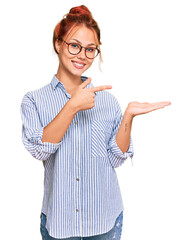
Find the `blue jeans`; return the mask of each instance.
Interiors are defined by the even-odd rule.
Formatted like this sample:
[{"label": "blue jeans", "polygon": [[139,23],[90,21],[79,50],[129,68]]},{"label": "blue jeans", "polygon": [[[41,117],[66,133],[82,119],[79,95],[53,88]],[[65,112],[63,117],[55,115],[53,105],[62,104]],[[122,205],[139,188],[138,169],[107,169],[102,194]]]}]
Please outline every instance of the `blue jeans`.
[{"label": "blue jeans", "polygon": [[[117,218],[114,226],[110,231],[100,235],[98,235],[87,237],[73,237],[61,239],[57,239],[60,240],[110,240],[112,239],[119,240],[121,239],[121,235],[123,222],[123,210]],[[49,236],[48,232],[45,226],[46,226],[46,215],[42,213],[41,214],[41,221],[40,230],[42,237],[43,240],[58,240],[54,238],[50,236]]]}]

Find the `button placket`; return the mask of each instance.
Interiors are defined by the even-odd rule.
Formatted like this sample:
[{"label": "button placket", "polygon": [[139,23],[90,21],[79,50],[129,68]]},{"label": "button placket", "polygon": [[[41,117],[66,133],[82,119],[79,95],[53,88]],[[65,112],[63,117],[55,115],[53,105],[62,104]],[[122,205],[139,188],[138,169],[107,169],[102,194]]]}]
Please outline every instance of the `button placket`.
[{"label": "button placket", "polygon": [[74,121],[75,135],[74,149],[75,163],[76,163],[75,166],[76,166],[75,169],[76,176],[75,180],[76,184],[75,189],[76,187],[76,209],[75,209],[77,216],[77,225],[79,225],[80,229],[80,234],[82,234],[82,225],[81,204],[81,185],[80,178],[81,180],[80,173],[80,165],[81,167],[80,154],[81,154],[80,151],[80,121],[79,116],[80,118],[80,112],[78,112],[75,117]]}]

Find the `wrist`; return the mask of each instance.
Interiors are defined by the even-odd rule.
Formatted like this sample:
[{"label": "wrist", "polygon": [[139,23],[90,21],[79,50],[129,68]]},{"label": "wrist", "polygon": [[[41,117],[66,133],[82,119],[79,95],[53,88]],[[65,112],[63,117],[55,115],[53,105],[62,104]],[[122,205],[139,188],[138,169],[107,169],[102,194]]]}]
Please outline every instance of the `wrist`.
[{"label": "wrist", "polygon": [[134,115],[130,112],[128,108],[127,108],[124,114],[126,120],[128,121],[132,121],[135,115]]},{"label": "wrist", "polygon": [[71,111],[75,114],[79,111],[80,111],[80,110],[77,105],[76,105],[74,100],[72,98],[67,102]]}]

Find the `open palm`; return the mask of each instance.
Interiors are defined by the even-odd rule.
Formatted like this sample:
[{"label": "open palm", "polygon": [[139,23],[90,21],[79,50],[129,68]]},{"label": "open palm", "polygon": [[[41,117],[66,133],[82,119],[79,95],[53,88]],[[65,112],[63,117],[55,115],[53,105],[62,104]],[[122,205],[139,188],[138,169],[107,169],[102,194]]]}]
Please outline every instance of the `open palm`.
[{"label": "open palm", "polygon": [[149,103],[131,102],[129,103],[127,108],[126,110],[128,113],[129,114],[133,117],[137,115],[143,114],[159,109],[164,108],[164,107],[169,105],[172,103],[168,101],[169,102],[165,101],[167,102],[159,102]]}]

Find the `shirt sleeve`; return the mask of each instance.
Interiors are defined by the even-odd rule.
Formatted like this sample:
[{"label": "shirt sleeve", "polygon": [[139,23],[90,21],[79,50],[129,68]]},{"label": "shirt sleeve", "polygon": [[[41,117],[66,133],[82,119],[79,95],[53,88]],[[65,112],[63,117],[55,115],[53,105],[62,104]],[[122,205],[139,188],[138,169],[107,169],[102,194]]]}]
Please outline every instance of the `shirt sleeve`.
[{"label": "shirt sleeve", "polygon": [[118,146],[116,140],[116,136],[121,123],[123,118],[123,115],[119,104],[117,100],[116,101],[116,111],[114,123],[113,125],[112,132],[109,142],[107,152],[108,150],[108,155],[111,165],[115,168],[116,168],[122,165],[127,158],[130,157],[132,162],[132,160],[134,153],[132,138],[130,135],[130,144],[128,149],[124,154]]},{"label": "shirt sleeve", "polygon": [[36,106],[33,100],[29,97],[26,94],[23,99],[20,110],[21,111],[22,125],[22,141],[26,149],[31,153],[34,158],[41,160],[46,160],[51,156],[49,155],[54,154],[61,144],[63,142],[56,143],[42,142],[42,139],[44,127],[42,126]]}]

